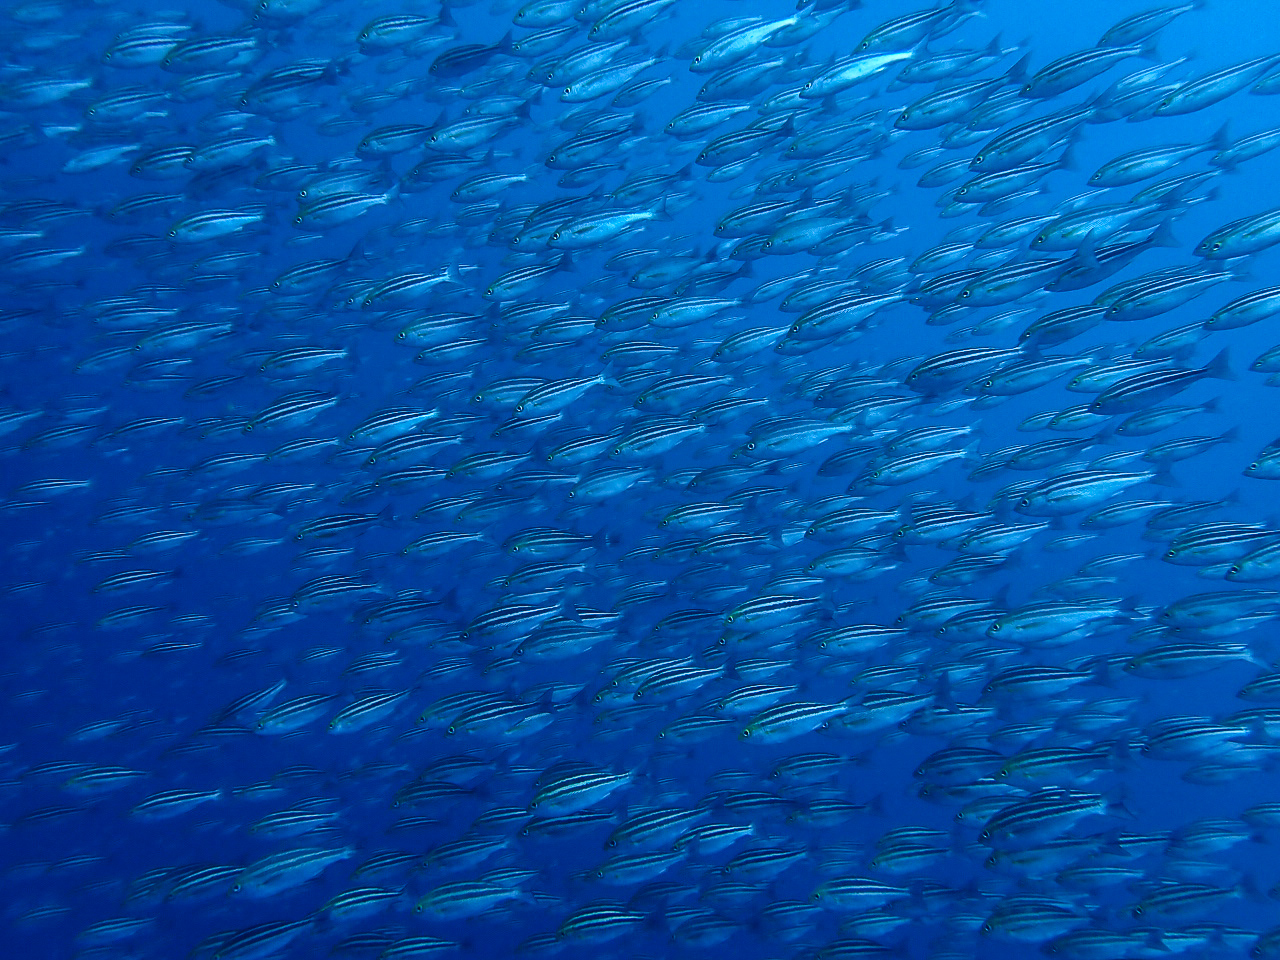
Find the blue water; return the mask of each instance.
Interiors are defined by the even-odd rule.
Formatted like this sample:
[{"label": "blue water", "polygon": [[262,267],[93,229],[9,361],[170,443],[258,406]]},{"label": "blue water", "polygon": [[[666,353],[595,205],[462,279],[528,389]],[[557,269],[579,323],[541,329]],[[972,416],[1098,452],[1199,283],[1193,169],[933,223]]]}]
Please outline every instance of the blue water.
[{"label": "blue water", "polygon": [[[191,4],[160,9],[37,0],[7,7],[0,172],[0,529],[4,705],[0,706],[0,950],[5,958],[1276,956],[1276,692],[1241,688],[1271,673],[1280,595],[1263,567],[1279,535],[1271,480],[1245,473],[1275,440],[1275,388],[1254,360],[1276,345],[1275,316],[1229,330],[1191,327],[1245,294],[1274,286],[1278,226],[1241,257],[1208,261],[1193,251],[1211,231],[1280,207],[1274,152],[1222,167],[1223,145],[1275,128],[1280,83],[1268,63],[1222,101],[1175,117],[1143,108],[1205,75],[1280,51],[1276,18],[1262,0],[1209,0],[1181,11],[1140,51],[984,131],[897,129],[894,118],[924,95],[978,79],[1015,96],[1020,82],[1060,57],[1089,49],[1136,4],[977,1],[933,8],[883,0],[794,8],[771,0],[652,5],[603,61],[667,83],[566,103],[545,72],[567,55],[601,40],[622,4],[564,4],[545,27],[520,27],[518,4]],[[950,205],[959,169],[944,186],[918,186],[924,172],[1034,118],[1090,106],[1062,165],[1030,173],[1018,197],[985,208]],[[1205,405],[1181,423],[1133,438],[1115,429],[1133,410],[1097,416],[1074,431],[1027,423],[1035,415],[1093,402],[1071,379],[1136,355],[1200,370],[1225,349],[1229,378],[1195,381],[1135,409]],[[991,306],[966,307],[957,286],[935,304],[911,302],[937,276],[1161,236],[1113,275],[1068,293],[1036,289]],[[1021,333],[1038,318],[1171,268],[1220,281],[1186,301],[1130,322],[1103,320],[1071,340],[1017,353]],[[1074,248],[1042,255],[1019,243],[973,247],[989,227],[1021,218],[1127,203],[1145,187],[1204,174]],[[755,83],[701,100],[691,60],[733,29],[824,19],[812,37],[760,40],[728,68],[778,62]],[[1076,469],[1135,473],[1134,485],[1053,519],[1016,510],[1035,485]],[[788,223],[829,216],[848,242],[752,253],[784,214],[725,237],[727,212],[764,200],[788,201]],[[871,45],[901,60],[825,100],[785,97],[913,12],[925,25]],[[1044,385],[995,402],[964,387],[1010,364],[1051,356],[1080,360]],[[1111,160],[1143,147],[1202,146],[1145,179],[1095,191],[1089,176]],[[962,579],[946,568],[979,524],[1040,524],[988,554],[988,567]],[[909,374],[930,357],[987,346],[1006,352],[929,392],[909,388]],[[1171,629],[1169,606],[1211,591],[1256,602],[1203,628]],[[784,330],[843,295],[885,298],[830,336]],[[919,614],[922,597],[962,597],[988,614],[960,638]],[[707,164],[703,151],[756,121],[773,135],[740,166]],[[1002,672],[1030,665],[1074,671],[1071,684],[1000,696]],[[926,544],[902,535],[933,506],[974,515],[960,533]],[[1168,563],[1169,543],[1213,521],[1226,529],[1212,559]],[[840,429],[768,455],[746,447],[791,419]],[[1164,64],[1151,97],[1097,116],[1120,78]],[[663,129],[696,103],[737,104],[741,111],[687,138]],[[1082,443],[1056,461],[1016,470],[994,455],[1071,436]],[[1003,831],[993,818],[1051,800],[1079,806],[1042,825]],[[1157,506],[1099,530],[1087,519],[1100,505],[1205,503],[1172,517]],[[1144,454],[1176,437],[1222,438],[1160,472]],[[427,144],[466,117],[507,118],[458,150]],[[900,485],[874,477],[916,450],[941,454],[920,477]],[[883,512],[862,527],[815,536],[819,519],[848,506]],[[752,328],[778,328],[760,350],[723,360],[725,338]],[[616,134],[582,162],[564,161],[564,142],[586,129]],[[1198,718],[1203,739],[1167,749],[1158,720]],[[1036,747],[1075,752],[1029,778],[1009,772]],[[1033,638],[987,628],[1044,611],[1061,619]],[[666,449],[629,448],[646,423],[686,428]],[[392,125],[418,125],[386,156],[357,145]],[[898,77],[943,53],[966,55],[927,84]],[[635,841],[635,817],[664,808],[688,816]],[[840,649],[830,632],[856,625],[901,628]],[[485,292],[510,270],[547,267],[511,296]],[[473,202],[450,195],[482,174],[514,177]],[[823,713],[777,733],[774,708],[791,703]],[[1173,669],[1146,665],[1161,644],[1196,644]],[[214,210],[237,216],[203,240],[187,218]],[[385,45],[359,41],[367,25],[408,14]],[[397,299],[377,285],[411,273],[436,279]],[[301,850],[314,861],[267,877],[268,857]],[[911,430],[956,427],[933,448],[907,446]],[[666,323],[660,312],[718,298],[689,323]],[[960,244],[944,266],[908,268],[940,243]],[[600,470],[635,471],[619,489],[593,497]],[[1177,350],[1138,349],[1157,334],[1188,326]],[[349,213],[321,219],[315,197],[344,193]],[[853,547],[860,569],[836,572],[818,559]],[[463,906],[438,903],[442,886],[475,882]],[[582,380],[563,405],[529,393]],[[797,757],[825,755],[812,777],[787,776]],[[389,440],[433,437],[416,455],[388,451]],[[873,397],[901,403],[875,417],[849,405]],[[384,694],[381,708],[354,722],[341,711]],[[990,751],[943,771],[949,747]],[[673,376],[705,376],[684,391],[655,399]],[[1025,162],[1052,164],[1064,151],[1051,140]],[[295,726],[277,708],[318,698]],[[848,282],[793,306],[819,280]],[[548,239],[593,224],[600,239]],[[595,449],[563,456],[564,444],[598,438]],[[333,899],[380,888],[344,912]],[[315,405],[274,419],[300,393]],[[616,305],[654,297],[618,323]]]}]

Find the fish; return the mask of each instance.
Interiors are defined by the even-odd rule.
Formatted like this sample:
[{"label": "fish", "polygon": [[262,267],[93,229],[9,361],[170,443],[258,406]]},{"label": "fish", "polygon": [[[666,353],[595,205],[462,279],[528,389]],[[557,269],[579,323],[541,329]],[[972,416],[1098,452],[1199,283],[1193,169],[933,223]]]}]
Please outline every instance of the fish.
[{"label": "fish", "polygon": [[1148,44],[1124,45],[1104,44],[1059,58],[1043,67],[1030,77],[1020,91],[1020,96],[1037,99],[1052,99],[1104,73],[1127,58],[1135,56],[1154,58],[1156,54],[1155,46]]},{"label": "fish", "polygon": [[1194,250],[1197,255],[1212,260],[1231,259],[1260,251],[1280,241],[1280,211],[1271,211],[1234,221],[1212,232],[1201,241]]},{"label": "fish", "polygon": [[679,4],[671,0],[458,0],[424,9],[328,0],[245,0],[221,9],[87,11],[61,0],[28,0],[7,10],[0,271],[3,614],[11,656],[1,746],[5,928],[24,956],[347,957],[669,955],[956,958],[1011,953],[1096,958],[1279,952],[1263,892],[1279,812],[1264,794],[1278,759],[1280,527],[1268,506],[1280,445],[1267,419],[1279,381],[1276,200],[1266,165],[1280,139],[1266,110],[1280,83],[1259,0],[1042,5],[1031,19],[992,0]]},{"label": "fish", "polygon": [[1175,89],[1161,100],[1155,110],[1156,115],[1165,116],[1181,115],[1198,111],[1217,103],[1257,81],[1271,70],[1277,62],[1273,56],[1263,56],[1218,70],[1178,85]]},{"label": "fish", "polygon": [[1170,398],[1201,379],[1208,378],[1230,380],[1234,375],[1230,368],[1230,359],[1225,350],[1219,352],[1206,366],[1199,368],[1169,368],[1140,373],[1119,380],[1102,391],[1090,405],[1091,411],[1110,414],[1129,412],[1156,404]]}]

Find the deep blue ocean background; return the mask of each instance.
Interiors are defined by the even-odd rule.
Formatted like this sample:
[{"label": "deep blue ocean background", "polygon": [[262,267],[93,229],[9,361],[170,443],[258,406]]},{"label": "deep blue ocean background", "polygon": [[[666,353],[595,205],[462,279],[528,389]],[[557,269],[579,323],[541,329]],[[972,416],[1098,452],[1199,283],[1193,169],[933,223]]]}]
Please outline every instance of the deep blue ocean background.
[{"label": "deep blue ocean background", "polygon": [[[967,156],[1016,123],[1078,108],[1125,75],[1165,62],[1170,86],[1280,51],[1280,18],[1266,0],[1211,0],[1174,18],[1142,53],[917,166],[909,158],[954,130],[895,130],[901,108],[935,90],[1085,50],[1146,3],[986,1],[938,7],[922,37],[875,51],[1003,51],[977,74],[906,84],[895,65],[825,101],[781,100],[888,21],[932,8],[888,0],[795,8],[784,0],[678,0],[626,33],[613,63],[653,58],[637,79],[671,81],[616,107],[611,92],[579,108],[533,72],[585,44],[597,15],[564,19],[565,37],[530,56],[512,4],[416,4],[356,3],[135,5],[34,0],[6,8],[0,220],[0,643],[0,957],[741,957],[1278,956],[1278,840],[1275,698],[1238,692],[1276,667],[1280,594],[1258,593],[1251,622],[1229,612],[1207,631],[1173,630],[1162,612],[1190,595],[1274,588],[1226,576],[1232,561],[1280,538],[1274,481],[1245,474],[1280,434],[1276,386],[1250,365],[1278,342],[1276,319],[1189,334],[1164,365],[1196,370],[1225,348],[1232,379],[1201,379],[1159,404],[1211,406],[1152,436],[1026,428],[1027,418],[1093,400],[1066,387],[1085,365],[1002,402],[974,401],[963,385],[1037,351],[1010,354],[923,396],[904,380],[925,359],[968,347],[1014,348],[1032,321],[1162,268],[1218,268],[1193,252],[1211,230],[1280,207],[1274,151],[1225,170],[1208,162],[1220,146],[1280,126],[1280,96],[1243,90],[1186,116],[1134,116],[1073,127],[1069,166],[1042,174],[1017,200],[988,210],[947,208],[947,185],[917,186],[926,168]],[[1037,256],[1024,241],[912,273],[917,256],[1009,220],[1126,201],[1153,182],[1204,171],[1159,210],[1173,236],[1094,285],[940,315],[909,298],[944,272]],[[1146,512],[1113,529],[1020,514],[1000,491],[1087,467],[1150,472],[1142,453],[1177,436],[1225,440],[1108,500],[1207,504],[1154,530]],[[761,82],[722,99],[745,110],[688,139],[663,133],[709,78],[688,63],[736,18],[782,19],[828,17],[813,37],[749,54],[780,62]],[[1040,353],[1107,364],[1280,278],[1280,252],[1270,246],[1221,265],[1234,276],[1187,303],[1129,323],[1106,321]],[[736,331],[796,323],[783,297],[815,279],[851,280],[813,303],[850,293],[900,295],[845,335],[714,361],[715,348]],[[791,214],[830,197],[857,242],[769,257],[717,233],[725,213],[757,200],[791,198]],[[893,533],[933,505],[984,514],[977,523],[1046,523],[966,582],[936,576],[963,538],[916,544]],[[248,52],[190,68],[114,66],[103,54],[131,38],[239,38]],[[968,425],[937,470],[902,486],[866,482],[907,430]],[[1061,599],[1103,612],[1063,643],[999,641],[985,629],[1000,616]],[[1006,842],[981,835],[993,815],[1039,788],[1093,801],[1087,812]],[[605,210],[651,213],[630,230],[577,250],[512,242],[536,217],[565,223]],[[750,684],[778,685],[777,702],[831,705],[829,717],[774,743],[755,726],[769,702],[734,714],[719,701]],[[1252,545],[1215,564],[1163,560],[1174,536],[1211,520],[1256,525]],[[1132,149],[1205,144],[1162,175],[1093,193],[1091,173]],[[366,174],[348,192],[370,209],[346,222],[315,226],[298,192],[341,170]],[[767,458],[742,449],[780,417],[853,425],[820,443]],[[778,131],[735,176],[696,160],[707,144],[762,117]],[[971,599],[991,617],[959,641],[909,613],[929,593]],[[495,390],[513,377],[550,382],[600,378],[544,423],[515,411],[527,387]],[[229,137],[263,138],[236,157],[156,172],[134,165],[160,147],[205,148]],[[467,880],[512,892],[450,919],[414,907],[441,885]],[[604,152],[568,173],[546,159],[601,113],[619,132]],[[1076,670],[1073,685],[1001,696],[984,688],[1003,671],[1026,664]],[[264,857],[310,847],[335,857],[257,894],[247,887]],[[1047,439],[1098,437],[1037,470],[999,469],[991,454]],[[477,114],[510,117],[489,139],[450,153],[425,145],[433,130]],[[698,428],[664,452],[614,451],[645,415]],[[607,842],[634,817],[659,808],[688,811],[689,823],[645,845]],[[1081,752],[1033,782],[998,776],[1007,756],[1049,745]],[[1163,758],[1150,745],[1165,717],[1198,717],[1220,734]],[[376,50],[358,39],[371,21],[402,13],[427,18],[418,39]],[[539,791],[589,771],[621,776],[597,795],[539,810]],[[896,513],[859,532],[806,538],[811,523],[847,505]],[[1191,642],[1204,662],[1154,676],[1133,661],[1160,644]],[[244,228],[186,242],[182,218],[213,210],[249,211]],[[766,596],[808,599],[756,630],[735,626],[738,605]],[[582,478],[619,465],[644,471],[627,490],[583,503]],[[333,732],[339,710],[377,693],[404,694],[364,727]],[[903,624],[909,628],[846,651],[822,646],[832,627]],[[823,552],[855,544],[875,558],[860,575],[813,574]],[[364,301],[384,280],[454,271],[418,297]],[[699,298],[733,301],[684,326],[654,324],[654,310]],[[416,432],[441,440],[418,459],[378,463],[380,444]],[[297,730],[271,729],[270,709],[302,696],[327,697]],[[822,885],[854,876],[897,888],[835,907]],[[450,196],[469,177],[496,172],[526,176],[471,204]],[[422,125],[393,156],[371,156],[361,140],[393,124]],[[513,296],[484,295],[508,270],[561,264]],[[507,711],[484,725],[443,700],[474,690]],[[691,374],[717,377],[647,412],[653,384]],[[317,410],[273,426],[263,412],[300,391],[315,391]],[[855,118],[865,126],[795,159],[791,142]],[[840,413],[865,396],[909,399],[879,423]],[[785,175],[848,150],[858,155],[803,190]],[[708,671],[675,691],[634,690],[672,665]],[[949,746],[993,752],[946,773],[920,765]],[[691,503],[728,505],[723,519],[682,527],[671,511]],[[397,409],[436,413],[369,438],[368,418]],[[387,896],[344,917],[333,898],[375,886]],[[139,804],[167,791],[206,792],[150,818]],[[399,331],[445,312],[461,315],[419,344]],[[276,283],[291,267],[333,261],[300,290]],[[448,530],[470,536],[431,556],[405,547]],[[713,823],[743,828],[721,848],[688,832]],[[605,311],[639,295],[664,298],[611,325]],[[572,924],[601,902],[617,911],[594,935]],[[487,474],[463,459],[485,451],[523,455]],[[815,777],[788,777],[791,757],[828,754]],[[630,277],[666,257],[671,278],[647,288]],[[1061,873],[1073,865],[1125,870],[1092,884]],[[547,455],[591,435],[600,448],[579,460]],[[497,45],[432,71],[439,55],[465,44]],[[617,360],[605,352],[634,341],[672,349]],[[518,541],[534,527],[564,535],[541,552]],[[105,119],[103,100],[131,89],[143,99]],[[483,617],[523,603],[515,627],[486,628]],[[317,815],[291,830],[263,822],[287,810]],[[674,854],[648,871],[611,857]],[[559,215],[537,205],[570,197],[580,202]],[[85,151],[127,147],[98,167]],[[919,864],[893,861],[905,838]],[[578,646],[549,649],[555,627]]]}]

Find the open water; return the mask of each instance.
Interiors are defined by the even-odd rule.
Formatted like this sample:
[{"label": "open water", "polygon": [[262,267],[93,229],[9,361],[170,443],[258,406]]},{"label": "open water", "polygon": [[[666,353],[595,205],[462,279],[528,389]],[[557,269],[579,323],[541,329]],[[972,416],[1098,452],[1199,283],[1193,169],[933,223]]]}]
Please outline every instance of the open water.
[{"label": "open water", "polygon": [[0,126],[0,958],[789,958],[1279,957],[1280,511],[1280,285],[1280,17],[1272,0],[1179,3],[848,0],[544,0],[493,4],[316,0],[170,4],[25,0],[3,9]]}]

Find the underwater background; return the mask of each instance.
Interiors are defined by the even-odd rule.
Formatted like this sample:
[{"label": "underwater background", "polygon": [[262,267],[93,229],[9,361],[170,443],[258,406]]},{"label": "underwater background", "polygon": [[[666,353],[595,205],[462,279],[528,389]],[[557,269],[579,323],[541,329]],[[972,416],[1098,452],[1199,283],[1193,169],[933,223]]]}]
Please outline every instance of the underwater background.
[{"label": "underwater background", "polygon": [[888,0],[533,0],[527,4],[282,0],[171,5],[29,0],[4,8],[0,190],[0,643],[0,956],[28,958],[417,958],[422,957],[1079,958],[1280,956],[1280,591],[1280,251],[1280,19],[1269,0],[1176,3],[959,0],[934,6]]}]

